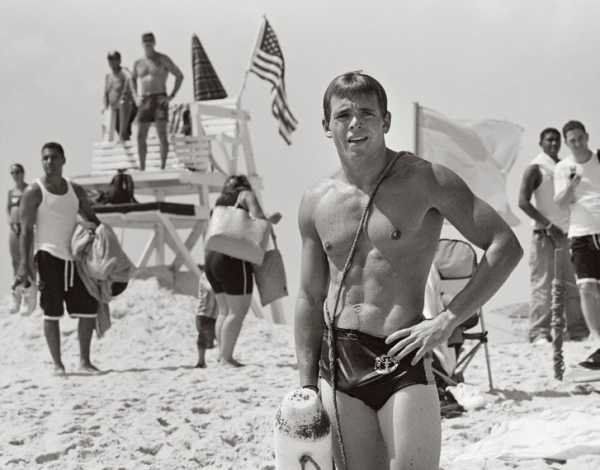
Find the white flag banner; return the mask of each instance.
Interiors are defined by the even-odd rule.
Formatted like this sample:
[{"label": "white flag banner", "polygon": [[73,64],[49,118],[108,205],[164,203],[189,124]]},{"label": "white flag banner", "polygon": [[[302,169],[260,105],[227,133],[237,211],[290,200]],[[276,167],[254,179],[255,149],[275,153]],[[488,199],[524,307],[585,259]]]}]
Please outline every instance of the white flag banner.
[{"label": "white flag banner", "polygon": [[519,220],[509,207],[506,191],[506,178],[518,154],[523,128],[511,122],[490,119],[475,121],[450,119],[438,112],[424,107],[419,107],[418,120],[418,140],[419,156],[431,162],[446,166],[459,175],[476,195],[496,209],[510,225],[518,225]]}]

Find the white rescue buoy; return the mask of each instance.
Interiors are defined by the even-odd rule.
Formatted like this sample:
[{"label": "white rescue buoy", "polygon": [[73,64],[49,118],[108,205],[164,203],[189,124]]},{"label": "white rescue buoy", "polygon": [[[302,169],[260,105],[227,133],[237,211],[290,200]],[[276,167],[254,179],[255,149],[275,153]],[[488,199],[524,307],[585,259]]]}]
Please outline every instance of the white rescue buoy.
[{"label": "white rescue buoy", "polygon": [[276,463],[276,470],[333,470],[332,453],[331,426],[329,418],[316,392],[309,389],[300,388],[289,393],[285,396],[276,414],[274,430]]}]

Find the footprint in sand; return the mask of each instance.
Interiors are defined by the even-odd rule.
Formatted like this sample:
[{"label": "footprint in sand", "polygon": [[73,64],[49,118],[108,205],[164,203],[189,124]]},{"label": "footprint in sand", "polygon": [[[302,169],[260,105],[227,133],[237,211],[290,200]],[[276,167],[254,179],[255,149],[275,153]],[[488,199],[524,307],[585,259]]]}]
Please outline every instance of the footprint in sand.
[{"label": "footprint in sand", "polygon": [[62,431],[58,432],[59,435],[69,434],[78,432],[82,430],[82,427],[78,425],[74,425]]},{"label": "footprint in sand", "polygon": [[151,447],[144,447],[142,446],[138,447],[137,451],[147,455],[151,455],[154,456],[159,452],[163,445],[162,443],[159,443]]},{"label": "footprint in sand", "polygon": [[232,436],[220,436],[221,440],[232,447],[234,447],[243,440],[238,436],[236,435]]},{"label": "footprint in sand", "polygon": [[157,420],[159,424],[163,427],[168,427],[169,425],[169,423],[167,421],[160,417],[158,417]]},{"label": "footprint in sand", "polygon": [[210,408],[200,407],[193,407],[190,411],[194,414],[208,414],[212,411],[211,410]]},{"label": "footprint in sand", "polygon": [[449,426],[450,429],[467,429],[471,427],[471,426],[464,424],[454,423]]}]

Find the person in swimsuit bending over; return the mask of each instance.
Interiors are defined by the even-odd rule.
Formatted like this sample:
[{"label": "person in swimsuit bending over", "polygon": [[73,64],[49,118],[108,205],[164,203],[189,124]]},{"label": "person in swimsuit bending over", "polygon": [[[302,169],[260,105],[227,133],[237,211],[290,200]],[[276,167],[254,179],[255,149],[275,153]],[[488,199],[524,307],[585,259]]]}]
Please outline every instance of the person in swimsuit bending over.
[{"label": "person in swimsuit bending over", "polygon": [[[19,206],[21,198],[26,187],[24,167],[19,163],[15,163],[10,166],[10,173],[14,182],[14,188],[9,189],[7,199],[7,211],[8,221],[10,229],[9,234],[9,251],[11,256],[13,272],[13,276],[16,275],[20,260],[19,247],[19,236],[21,232],[21,227],[19,217]],[[10,312],[15,313],[19,311],[21,305],[22,293],[22,289],[11,289],[11,301]]]},{"label": "person in swimsuit bending over", "polygon": [[[215,326],[215,333],[219,348],[219,360],[225,364],[237,367],[243,365],[233,358],[234,349],[245,317],[251,305],[253,286],[253,267],[252,263],[211,250],[205,250],[205,273],[215,295],[218,307],[218,315]],[[220,197],[215,201],[215,206],[236,206],[248,211],[251,217],[265,219],[276,225],[282,217],[278,211],[266,217],[248,179],[243,175],[232,175],[225,181]]]},{"label": "person in swimsuit bending over", "polygon": [[[145,170],[146,164],[147,147],[146,140],[150,125],[154,122],[160,143],[161,169],[165,169],[169,147],[167,136],[167,125],[170,101],[174,98],[181,86],[184,76],[178,66],[166,55],[155,50],[155,37],[153,33],[149,32],[142,35],[142,42],[145,55],[134,63],[132,72],[131,81],[135,95],[135,99],[138,110],[137,118],[138,124],[137,139],[140,170]],[[169,74],[175,75],[175,81],[173,91],[168,96],[166,90],[166,83]],[[140,92],[138,92],[138,78],[140,82]]]},{"label": "person in swimsuit bending over", "polygon": [[[490,206],[475,196],[458,176],[445,167],[425,161],[407,152],[398,153],[386,147],[385,134],[390,130],[391,118],[384,89],[374,78],[360,72],[351,72],[335,77],[325,92],[323,125],[326,136],[333,140],[341,163],[341,169],[305,192],[299,210],[299,226],[302,240],[301,279],[295,314],[295,338],[301,386],[320,391],[322,401],[332,420],[337,443],[334,452],[337,467],[346,470],[417,469],[438,470],[441,442],[440,408],[431,369],[431,352],[435,346],[446,341],[452,332],[495,293],[522,257],[522,250],[513,232]],[[484,251],[482,262],[470,282],[437,317],[425,321],[422,313],[426,280],[437,246],[444,217],[448,219],[466,238]]]}]

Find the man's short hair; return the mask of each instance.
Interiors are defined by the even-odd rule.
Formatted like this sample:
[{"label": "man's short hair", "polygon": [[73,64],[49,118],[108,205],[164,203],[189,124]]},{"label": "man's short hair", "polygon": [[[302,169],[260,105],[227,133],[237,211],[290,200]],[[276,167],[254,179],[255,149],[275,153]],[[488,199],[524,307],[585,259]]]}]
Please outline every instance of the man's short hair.
[{"label": "man's short hair", "polygon": [[563,136],[566,140],[566,136],[569,131],[576,130],[580,130],[585,133],[587,133],[585,127],[582,122],[574,120],[570,120],[564,125],[562,130],[563,134]]},{"label": "man's short hair", "polygon": [[540,143],[545,138],[546,134],[550,134],[552,133],[558,136],[560,141],[560,139],[561,135],[558,129],[552,127],[548,127],[544,129],[543,129],[540,134]]},{"label": "man's short hair", "polygon": [[334,78],[327,88],[323,98],[323,108],[325,121],[329,122],[331,111],[331,99],[335,96],[341,98],[350,98],[358,96],[375,95],[383,116],[387,111],[387,96],[383,87],[377,80],[370,76],[359,71],[353,71],[345,73]]},{"label": "man's short hair", "polygon": [[153,33],[151,32],[146,32],[142,34],[141,39],[142,37],[142,42],[155,42],[155,37]]},{"label": "man's short hair", "polygon": [[45,149],[52,150],[59,152],[60,154],[63,158],[65,157],[64,150],[61,144],[60,144],[56,142],[48,142],[43,145],[41,152],[42,154]]},{"label": "man's short hair", "polygon": [[10,167],[11,171],[18,171],[24,173],[24,168],[22,164],[18,163],[12,163]]},{"label": "man's short hair", "polygon": [[112,59],[121,60],[121,54],[116,50],[112,50],[107,53],[107,59],[112,60]]}]

